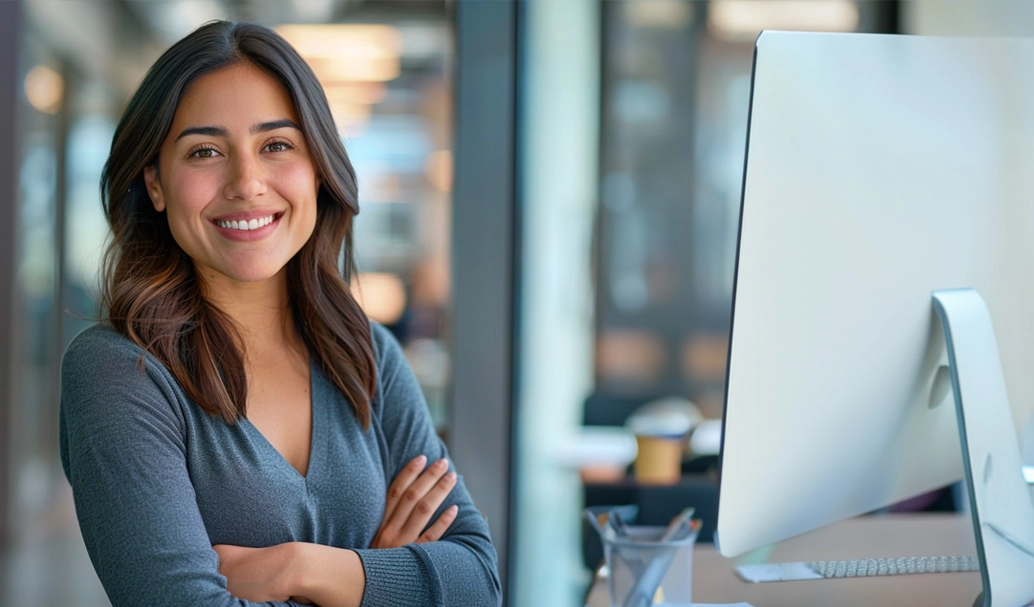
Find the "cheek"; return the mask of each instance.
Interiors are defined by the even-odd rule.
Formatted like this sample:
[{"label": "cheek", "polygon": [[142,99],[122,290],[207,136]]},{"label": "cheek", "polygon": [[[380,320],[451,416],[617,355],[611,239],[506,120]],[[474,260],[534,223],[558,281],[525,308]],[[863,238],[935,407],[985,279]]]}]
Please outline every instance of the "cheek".
[{"label": "cheek", "polygon": [[311,227],[315,224],[317,205],[317,189],[315,173],[311,166],[306,163],[298,163],[281,167],[277,174],[277,180],[281,194],[291,203],[293,213]]},{"label": "cheek", "polygon": [[293,194],[292,198],[309,199],[314,203],[316,195],[316,180],[315,173],[311,165],[299,162],[285,165],[277,171],[277,179],[283,186],[285,190]]},{"label": "cheek", "polygon": [[212,198],[213,193],[219,190],[218,180],[210,174],[206,175],[202,172],[179,169],[173,169],[165,183],[172,184],[166,191],[166,215],[173,238],[180,248],[195,260],[203,247],[198,241],[199,235],[203,227],[199,225],[202,210]]},{"label": "cheek", "polygon": [[198,218],[201,211],[215,196],[219,190],[221,181],[218,175],[214,172],[195,171],[179,169],[172,172],[170,182],[176,185],[169,192],[167,204],[170,222],[182,223],[194,221],[190,218]]}]

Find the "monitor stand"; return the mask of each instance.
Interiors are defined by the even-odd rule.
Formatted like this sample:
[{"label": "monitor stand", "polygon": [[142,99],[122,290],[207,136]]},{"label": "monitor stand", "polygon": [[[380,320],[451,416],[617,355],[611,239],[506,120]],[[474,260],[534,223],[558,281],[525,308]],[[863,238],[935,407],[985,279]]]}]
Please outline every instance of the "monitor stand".
[{"label": "monitor stand", "polygon": [[980,563],[983,590],[973,607],[1022,607],[1034,598],[1034,503],[1022,470],[1021,458],[990,314],[982,297],[973,289],[938,290],[932,294],[934,307],[940,317],[946,342],[951,381],[955,401],[978,558]]}]

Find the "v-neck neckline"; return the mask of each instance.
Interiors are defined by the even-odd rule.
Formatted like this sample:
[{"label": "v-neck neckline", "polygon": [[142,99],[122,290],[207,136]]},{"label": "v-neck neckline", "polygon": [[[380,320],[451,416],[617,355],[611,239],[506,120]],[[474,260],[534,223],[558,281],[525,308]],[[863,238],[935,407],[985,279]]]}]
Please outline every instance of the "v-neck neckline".
[{"label": "v-neck neckline", "polygon": [[317,396],[317,390],[320,383],[317,379],[318,368],[310,358],[309,396],[310,400],[310,433],[308,462],[305,474],[303,474],[288,461],[283,455],[247,417],[241,419],[254,435],[258,443],[266,450],[273,461],[296,479],[308,484],[314,473],[317,450],[317,443],[322,434],[319,430],[323,425],[321,412],[322,408],[317,404],[321,401]]}]

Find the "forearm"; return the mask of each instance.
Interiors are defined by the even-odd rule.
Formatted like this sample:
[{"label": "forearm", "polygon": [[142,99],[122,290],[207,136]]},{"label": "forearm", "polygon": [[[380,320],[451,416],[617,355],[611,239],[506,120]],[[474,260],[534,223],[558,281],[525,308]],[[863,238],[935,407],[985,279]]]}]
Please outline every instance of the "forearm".
[{"label": "forearm", "polygon": [[303,597],[321,607],[359,607],[364,595],[366,579],[362,562],[357,553],[350,550],[309,543],[298,543],[297,548],[297,572],[296,587],[292,589],[292,596]]},{"label": "forearm", "polygon": [[390,549],[360,549],[356,551],[361,557],[366,575],[364,594],[364,606],[399,606],[450,607],[458,605],[476,605],[480,607],[499,605],[499,591],[494,565],[494,551],[490,554],[471,545],[463,537]]}]

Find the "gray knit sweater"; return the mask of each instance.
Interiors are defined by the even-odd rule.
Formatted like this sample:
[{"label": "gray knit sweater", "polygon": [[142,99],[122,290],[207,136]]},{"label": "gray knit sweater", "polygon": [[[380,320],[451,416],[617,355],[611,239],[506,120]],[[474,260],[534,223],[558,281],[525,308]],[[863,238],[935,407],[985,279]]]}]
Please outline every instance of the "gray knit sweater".
[{"label": "gray knit sweater", "polygon": [[73,491],[80,527],[94,566],[113,606],[169,607],[252,605],[229,595],[212,544],[265,547],[296,540],[356,550],[367,575],[363,607],[494,606],[501,602],[495,554],[484,518],[469,497],[461,478],[434,518],[452,504],[460,505],[457,518],[440,542],[389,549],[368,549],[382,519],[387,488],[407,462],[423,453],[431,462],[448,454],[434,431],[422,394],[396,340],[381,326],[372,325],[378,378],[370,429],[364,432],[346,398],[312,365],[313,422],[311,453],[307,476],[301,476],[246,419],[231,426],[192,403],[164,366],[148,354],[140,367],[141,349],[103,323],[86,330],[72,342],[63,359],[60,434],[61,461]]}]

